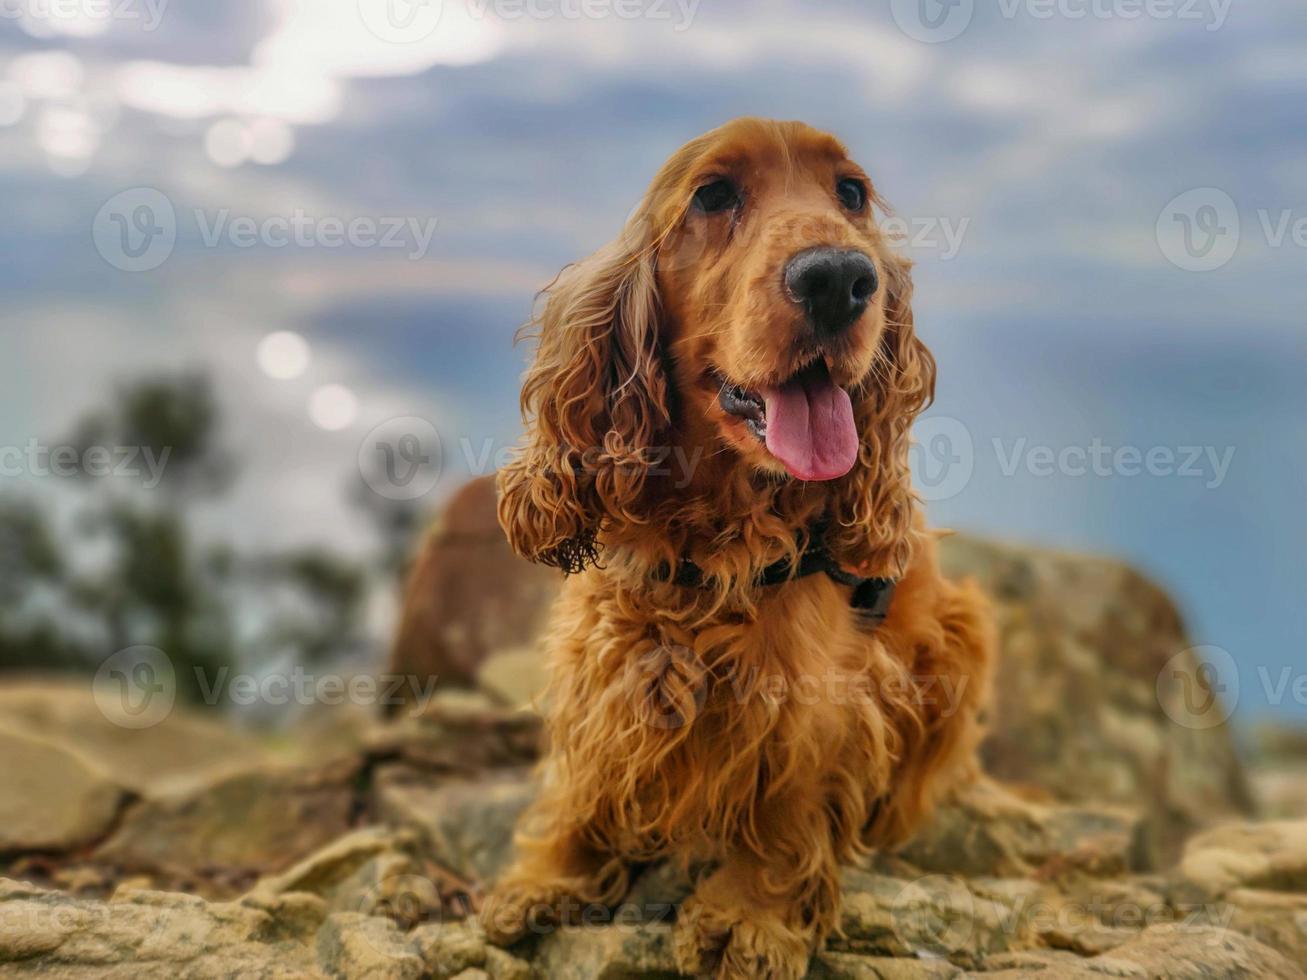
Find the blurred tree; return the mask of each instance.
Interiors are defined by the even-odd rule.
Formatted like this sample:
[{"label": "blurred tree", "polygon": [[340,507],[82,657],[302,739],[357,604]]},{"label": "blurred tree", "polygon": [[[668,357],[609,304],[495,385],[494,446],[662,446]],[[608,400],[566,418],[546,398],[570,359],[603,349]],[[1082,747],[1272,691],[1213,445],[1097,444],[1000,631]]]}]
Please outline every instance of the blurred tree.
[{"label": "blurred tree", "polygon": [[289,605],[273,622],[268,639],[270,649],[295,649],[298,662],[305,665],[322,665],[341,653],[356,649],[365,642],[362,633],[363,611],[368,589],[368,576],[362,566],[323,548],[309,548],[267,560],[264,564],[265,573],[273,584],[292,589],[300,601]]},{"label": "blurred tree", "polygon": [[[374,571],[391,576],[401,571],[419,512],[370,493],[371,515],[384,545],[373,566],[354,561],[321,546],[278,555],[240,555],[226,545],[200,542],[191,524],[194,506],[223,495],[235,481],[238,460],[223,444],[220,409],[210,380],[202,372],[148,376],[120,386],[110,401],[81,417],[68,441],[82,459],[93,448],[132,453],[132,465],[110,477],[79,469],[80,483],[89,490],[62,540],[37,504],[13,499],[0,499],[0,668],[95,670],[107,655],[135,644],[159,647],[173,661],[181,697],[201,702],[224,667],[285,655],[301,665],[321,665],[365,645],[364,614]],[[246,621],[263,622],[243,659],[238,630]]]},{"label": "blurred tree", "polygon": [[53,598],[63,586],[64,565],[45,516],[32,501],[14,498],[0,499],[0,666],[21,669],[67,669],[84,666],[88,658],[87,652],[66,638],[57,626],[57,601]]}]

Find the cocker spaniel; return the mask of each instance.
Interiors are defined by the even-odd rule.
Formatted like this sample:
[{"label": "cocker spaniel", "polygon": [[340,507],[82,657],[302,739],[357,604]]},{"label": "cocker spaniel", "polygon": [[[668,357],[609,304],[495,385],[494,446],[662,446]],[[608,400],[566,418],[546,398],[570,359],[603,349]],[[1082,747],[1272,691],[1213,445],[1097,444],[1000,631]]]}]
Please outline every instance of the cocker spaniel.
[{"label": "cocker spaniel", "polygon": [[840,864],[910,837],[941,794],[972,776],[994,640],[987,608],[975,589],[944,580],[909,481],[909,426],[934,395],[935,362],[913,330],[909,263],[895,254],[875,222],[878,193],[838,140],[803,124],[742,118],[690,142],[670,157],[618,239],[563,273],[545,293],[535,357],[521,392],[527,434],[518,456],[499,474],[499,518],[518,554],[569,572],[548,637],[552,675],[546,702],[549,743],[538,798],[519,825],[515,859],[481,912],[488,935],[501,944],[623,901],[635,866],[671,856],[695,871],[696,888],[677,914],[673,946],[679,970],[722,977],[800,977],[813,950],[838,926]]}]

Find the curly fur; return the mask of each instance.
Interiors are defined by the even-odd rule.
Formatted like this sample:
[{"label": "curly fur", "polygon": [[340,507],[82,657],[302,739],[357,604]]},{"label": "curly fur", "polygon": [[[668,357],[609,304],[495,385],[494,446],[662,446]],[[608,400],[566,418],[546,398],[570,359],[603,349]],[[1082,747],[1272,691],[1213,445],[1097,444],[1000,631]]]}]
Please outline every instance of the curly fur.
[{"label": "curly fur", "polygon": [[[943,580],[911,489],[908,457],[911,422],[933,397],[936,365],[914,331],[909,263],[893,253],[868,215],[844,214],[830,191],[838,174],[856,172],[838,141],[800,124],[740,120],[687,144],[672,157],[617,240],[560,276],[545,294],[537,351],[521,392],[527,435],[521,453],[499,476],[501,521],[516,552],[571,572],[548,635],[553,675],[547,701],[550,750],[543,766],[541,795],[519,827],[517,859],[483,910],[489,934],[502,942],[624,897],[634,864],[667,855],[708,868],[677,919],[676,952],[681,969],[727,977],[803,975],[809,954],[838,924],[839,864],[909,837],[942,791],[971,776],[994,638],[978,592]],[[781,293],[780,270],[788,257],[815,243],[861,248],[876,263],[882,287],[843,346],[824,351],[832,372],[852,393],[861,440],[858,462],[847,476],[825,484],[786,479],[760,444],[716,407],[714,377],[755,385],[794,373],[806,342],[793,306]],[[818,517],[828,521],[827,544],[842,564],[901,580],[889,618],[873,632],[850,610],[848,589],[820,575],[761,590],[753,583],[763,567],[799,552]],[[698,181],[726,169],[747,189],[741,219],[710,218],[688,207]],[[704,588],[688,589],[667,581],[666,569],[684,555],[704,570]]]}]

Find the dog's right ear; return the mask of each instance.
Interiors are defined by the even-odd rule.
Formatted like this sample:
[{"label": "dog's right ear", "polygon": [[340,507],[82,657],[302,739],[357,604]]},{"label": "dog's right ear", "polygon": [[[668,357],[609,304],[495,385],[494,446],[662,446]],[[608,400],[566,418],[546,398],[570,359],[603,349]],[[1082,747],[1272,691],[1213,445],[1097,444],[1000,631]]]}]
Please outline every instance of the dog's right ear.
[{"label": "dog's right ear", "polygon": [[498,473],[499,518],[516,553],[573,574],[598,561],[598,533],[612,522],[640,522],[639,503],[657,437],[668,428],[667,387],[658,340],[660,315],[655,272],[655,246],[643,207],[618,239],[584,261],[565,270],[545,292],[543,312],[533,325],[539,336],[535,358],[524,379],[520,402],[527,434],[516,458]]}]

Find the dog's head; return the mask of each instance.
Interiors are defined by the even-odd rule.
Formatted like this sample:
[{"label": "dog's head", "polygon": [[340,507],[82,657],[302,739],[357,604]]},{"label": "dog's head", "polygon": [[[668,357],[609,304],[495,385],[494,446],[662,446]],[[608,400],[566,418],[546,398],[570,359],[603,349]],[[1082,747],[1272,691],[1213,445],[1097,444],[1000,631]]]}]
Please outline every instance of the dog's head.
[{"label": "dog's head", "polygon": [[654,510],[696,488],[728,499],[727,482],[758,498],[808,514],[825,510],[847,559],[902,564],[912,505],[907,465],[908,430],[933,393],[934,361],[913,333],[908,262],[893,254],[874,220],[879,199],[869,179],[835,138],[801,124],[743,119],[689,142],[666,163],[618,239],[562,275],[546,294],[536,358],[524,382],[522,402],[529,433],[521,455],[500,474],[501,518],[517,552],[574,571],[595,557],[598,534],[648,523]]}]

